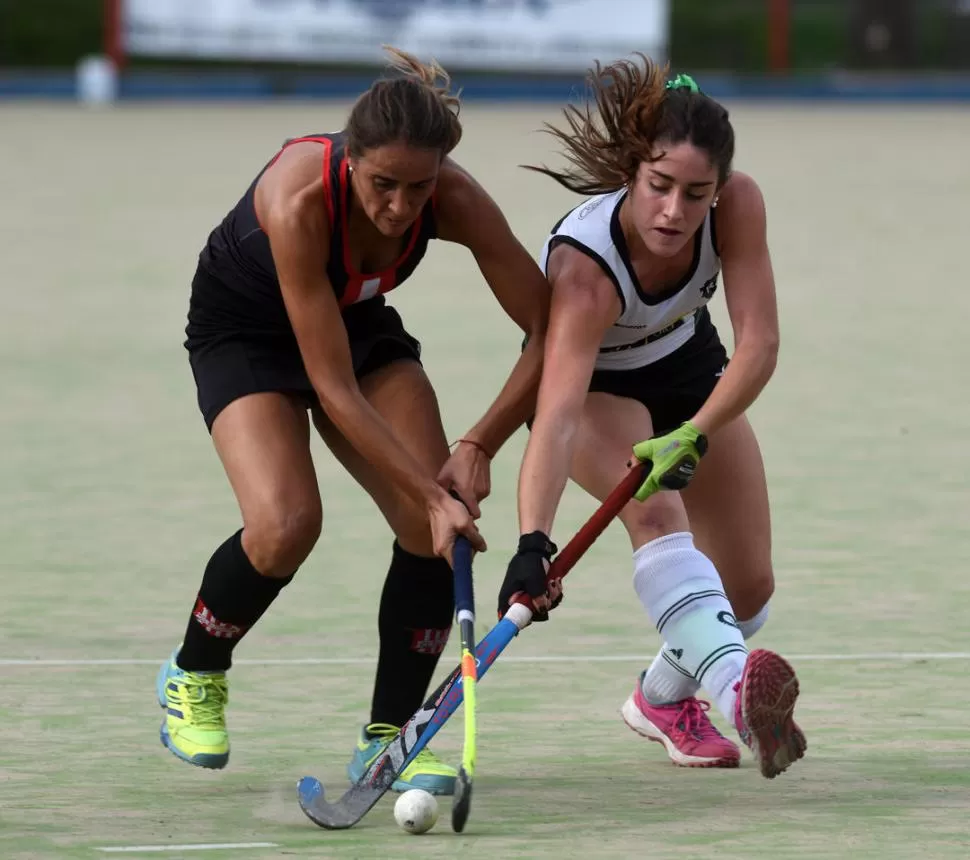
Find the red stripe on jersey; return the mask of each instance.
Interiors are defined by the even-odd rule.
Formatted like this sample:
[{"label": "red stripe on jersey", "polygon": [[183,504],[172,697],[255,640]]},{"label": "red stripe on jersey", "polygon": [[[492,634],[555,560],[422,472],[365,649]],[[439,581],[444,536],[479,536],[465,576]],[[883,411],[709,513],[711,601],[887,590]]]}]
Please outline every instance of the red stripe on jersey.
[{"label": "red stripe on jersey", "polygon": [[339,302],[341,308],[354,303],[359,299],[363,286],[363,279],[353,266],[349,238],[349,231],[347,213],[348,188],[349,168],[349,161],[344,156],[339,169],[339,198],[341,202],[342,240],[342,252],[344,269],[348,277],[347,283]]},{"label": "red stripe on jersey", "polygon": [[[349,231],[347,217],[347,211],[349,207],[345,205],[342,212],[342,231],[344,268],[348,277],[348,281],[339,303],[342,308],[359,301],[364,287],[364,283],[378,279],[380,284],[374,295],[386,293],[397,285],[397,271],[407,260],[412,253],[419,237],[424,214],[423,210],[412,226],[406,247],[396,261],[381,271],[370,273],[361,273],[354,267],[349,240]],[[346,201],[350,196],[349,179],[349,163],[345,156],[341,163],[339,172],[341,201]]]},{"label": "red stripe on jersey", "polygon": [[[286,149],[296,143],[309,142],[320,143],[324,146],[322,176],[324,193],[328,211],[330,224],[332,224],[334,216],[332,198],[330,188],[330,160],[332,149],[332,141],[327,137],[301,137],[286,141],[264,170],[263,174],[273,167]],[[265,228],[254,205],[254,214],[261,230],[266,233]]]},{"label": "red stripe on jersey", "polygon": [[339,307],[345,307],[354,303],[359,299],[363,286],[363,279],[358,275],[350,275],[343,293],[339,302]]},{"label": "red stripe on jersey", "polygon": [[330,177],[331,171],[332,141],[327,138],[323,138],[324,150],[322,165],[322,181],[328,215],[328,223],[332,232],[335,217],[334,206]]}]

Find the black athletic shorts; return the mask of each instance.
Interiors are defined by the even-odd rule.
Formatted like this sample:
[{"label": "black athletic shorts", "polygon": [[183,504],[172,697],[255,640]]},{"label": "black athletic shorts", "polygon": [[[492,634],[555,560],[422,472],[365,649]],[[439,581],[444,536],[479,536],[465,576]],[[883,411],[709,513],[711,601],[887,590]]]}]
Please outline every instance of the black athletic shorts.
[{"label": "black athletic shorts", "polygon": [[[319,403],[306,372],[295,336],[281,327],[260,331],[249,324],[252,318],[240,316],[237,324],[229,307],[229,299],[220,307],[215,307],[210,299],[214,294],[232,296],[232,292],[200,267],[193,280],[185,345],[196,385],[199,407],[209,431],[219,413],[231,402],[249,394],[267,392],[278,392],[304,399],[308,408]],[[383,295],[345,308],[343,318],[348,333],[355,376],[359,379],[399,359],[410,359],[420,362],[421,344],[407,332],[397,311],[385,303]]]},{"label": "black athletic shorts", "polygon": [[651,415],[655,434],[659,435],[675,429],[695,414],[709,397],[728,362],[728,358],[708,311],[705,307],[698,314],[695,323],[695,332],[692,338],[672,353],[648,365],[630,370],[594,370],[589,390],[593,392],[603,392],[635,400],[645,405]]}]

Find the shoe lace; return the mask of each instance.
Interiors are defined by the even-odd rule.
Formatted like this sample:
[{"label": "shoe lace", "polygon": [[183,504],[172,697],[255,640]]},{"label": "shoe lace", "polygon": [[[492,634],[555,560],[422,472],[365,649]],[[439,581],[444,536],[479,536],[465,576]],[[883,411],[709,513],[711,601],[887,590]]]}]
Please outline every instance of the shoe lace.
[{"label": "shoe lace", "polygon": [[[366,729],[367,735],[372,738],[379,738],[388,742],[398,735],[401,730],[397,727],[389,724],[377,723],[367,725]],[[417,754],[412,762],[412,765],[422,764],[425,765],[439,763],[439,759],[429,748],[425,747]]]},{"label": "shoe lace", "polygon": [[373,723],[366,726],[365,732],[369,738],[375,739],[379,738],[388,741],[400,733],[400,728],[390,724],[380,723]]},{"label": "shoe lace", "polygon": [[420,766],[436,765],[440,764],[440,761],[433,751],[426,747],[415,756],[412,764]]},{"label": "shoe lace", "polygon": [[678,729],[686,735],[690,735],[697,740],[723,737],[706,715],[710,708],[710,703],[694,698],[690,698],[683,701],[682,705],[675,718],[674,723]]},{"label": "shoe lace", "polygon": [[228,701],[228,684],[224,675],[210,675],[194,673],[186,673],[180,681],[180,685],[185,692],[179,698],[190,705],[192,710],[192,722],[201,726],[216,726],[222,728],[225,724],[225,707]]}]

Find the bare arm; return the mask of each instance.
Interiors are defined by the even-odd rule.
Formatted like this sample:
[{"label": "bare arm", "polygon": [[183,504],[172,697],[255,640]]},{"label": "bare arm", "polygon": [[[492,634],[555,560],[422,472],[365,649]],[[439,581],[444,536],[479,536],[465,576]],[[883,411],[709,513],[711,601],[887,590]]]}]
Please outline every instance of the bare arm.
[{"label": "bare arm", "polygon": [[534,422],[520,471],[518,490],[520,530],[523,535],[539,530],[548,536],[551,532],[556,511],[568,479],[576,435],[599,348],[604,333],[620,315],[622,309],[614,287],[595,261],[569,246],[560,246],[550,255],[549,274],[553,292],[549,328],[546,340],[543,370]]},{"label": "bare arm", "polygon": [[415,501],[430,510],[452,502],[438,484],[400,444],[391,428],[361,393],[354,374],[349,343],[338,302],[326,275],[326,253],[330,243],[324,192],[319,172],[319,150],[303,157],[295,152],[291,160],[282,158],[262,179],[257,195],[257,211],[269,237],[283,298],[311,384],[329,418],[356,450]]},{"label": "bare arm", "polygon": [[439,234],[442,239],[465,245],[473,254],[486,281],[505,312],[527,336],[528,342],[499,394],[483,416],[464,436],[481,445],[492,456],[534,412],[541,371],[544,341],[549,309],[550,286],[534,260],[514,235],[499,207],[479,184],[458,166],[448,161],[439,180]]},{"label": "bare arm", "polygon": [[747,174],[734,174],[722,191],[715,213],[724,280],[724,291],[734,334],[735,348],[729,365],[705,404],[690,421],[697,429],[709,435],[744,412],[755,401],[775,370],[779,344],[779,328],[774,279],[768,248],[765,205],[758,185]]}]

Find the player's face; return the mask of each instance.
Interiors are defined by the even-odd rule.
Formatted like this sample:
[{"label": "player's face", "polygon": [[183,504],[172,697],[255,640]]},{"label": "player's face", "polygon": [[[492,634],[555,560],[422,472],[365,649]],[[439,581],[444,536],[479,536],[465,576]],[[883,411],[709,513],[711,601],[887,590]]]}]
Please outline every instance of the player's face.
[{"label": "player's face", "polygon": [[718,172],[705,152],[686,142],[673,145],[658,144],[657,150],[664,156],[656,161],[641,163],[630,193],[630,213],[637,231],[650,252],[667,258],[678,253],[699,229],[717,194]]},{"label": "player's face", "polygon": [[437,150],[417,149],[402,143],[393,143],[367,150],[358,158],[351,159],[355,179],[354,189],[367,216],[382,234],[389,237],[400,237],[414,224],[434,190],[442,159],[441,153]]}]

